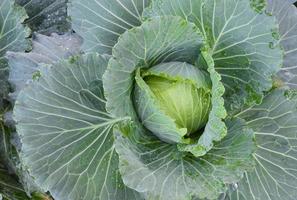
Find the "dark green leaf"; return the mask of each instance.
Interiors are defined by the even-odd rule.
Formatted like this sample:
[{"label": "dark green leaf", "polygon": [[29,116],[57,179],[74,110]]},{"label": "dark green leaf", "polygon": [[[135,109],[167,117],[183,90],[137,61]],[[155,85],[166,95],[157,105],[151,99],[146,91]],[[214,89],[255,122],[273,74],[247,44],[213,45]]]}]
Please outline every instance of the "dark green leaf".
[{"label": "dark green leaf", "polygon": [[[14,123],[13,119],[8,119],[11,118],[11,111],[7,112],[10,108],[11,107],[5,107],[7,108],[2,111],[0,111],[0,159],[6,166],[9,170],[10,173],[14,174],[22,185],[23,190],[28,194],[35,192],[40,191],[39,187],[37,186],[32,178],[28,173],[26,169],[20,162],[18,151],[21,145],[19,139],[14,130]],[[8,124],[13,126],[7,126]],[[7,122],[10,121],[12,122]]]},{"label": "dark green leaf", "polygon": [[67,0],[16,0],[16,4],[17,3],[25,8],[29,16],[29,17],[25,22],[29,25],[32,30],[40,33],[49,35],[54,32],[60,33],[64,33],[68,31],[71,27],[70,23],[67,20]]},{"label": "dark green leaf", "polygon": [[2,196],[2,199],[5,200],[28,200],[31,198],[27,197],[27,196],[20,183],[18,183],[17,178],[9,173],[9,172],[3,165],[0,159],[0,200]]}]

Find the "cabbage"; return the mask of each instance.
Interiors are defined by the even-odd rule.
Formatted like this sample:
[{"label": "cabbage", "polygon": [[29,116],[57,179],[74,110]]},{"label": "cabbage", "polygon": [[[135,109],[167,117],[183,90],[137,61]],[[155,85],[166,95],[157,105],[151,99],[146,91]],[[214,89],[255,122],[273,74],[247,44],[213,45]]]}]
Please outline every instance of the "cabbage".
[{"label": "cabbage", "polygon": [[1,0],[0,8],[0,199],[9,200],[45,199],[66,200],[234,200],[297,200],[297,157],[296,153],[297,139],[297,75],[296,71],[297,55],[297,12],[291,0],[79,0],[51,0],[47,1],[31,0]]}]

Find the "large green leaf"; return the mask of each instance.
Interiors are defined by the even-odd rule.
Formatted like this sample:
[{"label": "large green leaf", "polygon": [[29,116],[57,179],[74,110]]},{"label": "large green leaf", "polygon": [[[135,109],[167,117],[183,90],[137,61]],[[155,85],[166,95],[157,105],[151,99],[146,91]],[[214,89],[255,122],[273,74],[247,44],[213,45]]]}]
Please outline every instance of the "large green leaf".
[{"label": "large green leaf", "polygon": [[288,86],[292,88],[297,88],[297,10],[295,6],[288,2],[277,0],[268,0],[268,5],[267,12],[275,15],[279,23],[280,38],[280,42],[284,49],[285,50],[283,67],[279,73],[279,75],[284,83]]},{"label": "large green leaf", "polygon": [[[200,54],[199,50],[203,44],[203,40],[199,31],[193,24],[186,21],[179,17],[167,16],[153,18],[143,23],[141,26],[124,33],[113,50],[113,56],[109,62],[109,65],[104,75],[104,88],[107,101],[107,110],[117,116],[131,116],[138,123],[133,104],[132,91],[134,87],[135,71],[139,68],[147,68],[155,66],[161,63],[171,62],[175,61],[186,62],[190,64],[194,64]],[[205,132],[195,147],[187,150],[198,156],[204,155],[212,146],[213,141],[219,141],[222,137],[226,135],[226,129],[222,120],[226,114],[224,109],[222,96],[224,92],[224,88],[220,81],[220,77],[213,68],[212,59],[205,53],[206,60],[210,62],[209,72],[213,83],[212,102],[212,108],[209,121]]]},{"label": "large green leaf", "polygon": [[10,0],[2,0],[0,3],[0,109],[3,105],[2,98],[6,96],[9,90],[9,86],[7,81],[8,73],[8,67],[6,58],[4,57],[7,50],[14,51],[23,51],[29,48],[29,43],[27,39],[30,33],[29,29],[25,28],[22,23],[27,17],[25,10],[15,5],[14,6],[14,1]]},{"label": "large green leaf", "polygon": [[297,99],[296,92],[288,91],[281,89],[279,89],[266,96],[261,105],[250,108],[240,114],[239,116],[247,120],[248,126],[254,129],[256,136],[257,150],[254,154],[254,158],[256,162],[256,167],[254,171],[246,173],[243,180],[238,183],[238,189],[230,195],[229,199],[236,200],[260,200],[264,199],[271,200],[296,200],[297,194],[297,124]]},{"label": "large green leaf", "polygon": [[[273,37],[277,30],[277,25],[273,17],[254,11],[250,5],[250,0],[182,0],[156,0],[152,2],[152,6],[145,11],[145,16],[174,15],[178,15],[196,24],[204,35],[211,48],[211,53],[214,59],[216,71],[220,73],[223,82],[226,88],[225,98],[226,98],[226,105],[229,109],[241,109],[243,104],[250,104],[256,102],[260,103],[263,95],[262,92],[270,89],[272,85],[271,75],[275,74],[280,69],[282,62],[282,52],[280,47],[277,43],[277,39]],[[262,1],[254,1],[254,7],[260,6]]]},{"label": "large green leaf", "polygon": [[[10,69],[9,74],[9,80],[13,88],[13,93],[9,94],[9,98],[13,104],[20,91],[40,75],[39,71],[41,67],[46,67],[42,64],[51,64],[68,57],[78,54],[80,49],[81,39],[75,34],[68,33],[63,35],[52,34],[51,36],[47,36],[39,34],[35,34],[33,38],[33,49],[30,53],[18,52],[7,52],[6,56],[8,60]],[[10,143],[12,143],[19,149],[21,145],[18,136],[15,131],[6,132],[7,146],[10,150],[5,153],[7,162],[9,165],[10,169],[16,173],[25,190],[29,194],[40,190],[39,186],[36,185],[26,169],[20,162],[18,155],[14,148]],[[5,118],[5,123],[7,126],[14,127],[15,123],[9,113],[6,113]]]},{"label": "large green leaf", "polygon": [[132,28],[141,24],[141,18],[142,12],[149,4],[151,0],[71,0],[69,7],[69,14],[71,18],[74,30],[84,38],[83,50],[87,52],[96,52],[106,54],[111,54],[112,47],[116,44],[119,36],[127,30]]},{"label": "large green leaf", "polygon": [[52,34],[51,36],[47,36],[39,34],[35,34],[32,44],[33,48],[31,52],[27,53],[19,52],[7,52],[7,57],[9,64],[10,69],[9,72],[9,81],[13,88],[13,93],[10,94],[10,99],[14,101],[21,89],[23,89],[26,85],[32,81],[34,77],[38,77],[38,73],[43,64],[52,64],[61,60],[77,55],[80,51],[81,39],[77,34],[67,33],[63,35]]},{"label": "large green leaf", "polygon": [[244,171],[253,167],[251,155],[254,149],[253,135],[252,131],[245,126],[244,121],[235,119],[227,122],[228,130],[228,134],[222,141],[215,145],[211,151],[205,156],[197,158],[190,154],[178,151],[175,145],[164,143],[159,140],[147,135],[141,130],[128,125],[119,127],[119,129],[115,129],[116,139],[116,149],[120,158],[120,170],[125,184],[134,189],[145,194],[146,199],[163,200],[183,200],[201,198],[216,199],[227,189],[225,183],[232,183],[238,181],[242,176]]},{"label": "large green leaf", "polygon": [[125,187],[118,172],[118,158],[113,145],[113,136],[112,129],[115,123],[125,120],[125,118],[114,118],[105,111],[105,102],[102,85],[102,75],[106,68],[108,58],[94,54],[82,56],[76,60],[62,61],[50,67],[41,68],[41,77],[32,83],[20,93],[15,104],[14,112],[17,123],[17,131],[21,138],[22,147],[20,155],[23,164],[34,178],[37,184],[45,191],[49,191],[56,200],[92,200],[141,199],[137,193]]},{"label": "large green leaf", "polygon": [[0,161],[0,200],[2,196],[2,199],[5,200],[29,200],[29,198],[27,196],[20,183],[17,182],[16,177],[13,177],[15,176],[9,174],[9,172],[4,166],[1,162],[1,159]]},{"label": "large green leaf", "polygon": [[25,8],[28,14],[29,18],[25,22],[29,25],[32,30],[39,32],[43,34],[48,34],[55,32],[59,33],[63,33],[69,30],[71,26],[67,19],[67,0],[15,0],[17,3]]}]

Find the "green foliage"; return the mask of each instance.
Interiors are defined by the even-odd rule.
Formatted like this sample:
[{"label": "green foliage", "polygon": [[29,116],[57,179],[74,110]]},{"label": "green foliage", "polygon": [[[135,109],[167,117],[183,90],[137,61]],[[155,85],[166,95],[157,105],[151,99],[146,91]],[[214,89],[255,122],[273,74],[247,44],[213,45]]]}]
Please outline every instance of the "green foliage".
[{"label": "green foliage", "polygon": [[[295,200],[297,195],[297,143],[297,70],[297,11],[292,0],[66,0],[2,0],[0,6],[0,199],[9,200],[196,200]],[[27,26],[33,30],[32,36]]]},{"label": "green foliage", "polygon": [[36,31],[40,33],[49,35],[53,32],[56,32],[60,34],[67,32],[71,28],[71,24],[67,20],[67,4],[68,0],[47,0],[43,1],[37,0],[15,0],[17,4],[25,8],[28,15],[28,19],[24,22],[34,31]]},{"label": "green foliage", "polygon": [[30,200],[30,198],[28,197],[23,189],[21,184],[16,181],[16,177],[14,175],[10,175],[8,170],[5,167],[2,162],[1,160],[0,162],[0,197],[4,198],[2,199],[5,200]]},{"label": "green foliage", "polygon": [[2,0],[0,4],[0,28],[1,32],[0,33],[0,109],[3,108],[3,98],[7,98],[7,95],[9,91],[9,85],[7,79],[8,79],[9,69],[5,55],[7,51],[24,51],[30,49],[29,40],[26,39],[30,34],[30,30],[22,24],[27,17],[26,13],[24,9],[14,4],[14,1],[10,0]]},{"label": "green foliage", "polygon": [[282,89],[278,89],[273,91],[263,99],[263,103],[243,111],[238,116],[246,120],[249,127],[250,127],[254,130],[257,143],[257,150],[253,155],[255,162],[255,169],[246,173],[243,179],[238,184],[238,190],[233,193],[229,194],[231,200],[271,199],[272,200],[295,200],[297,193],[297,174],[295,169],[297,164],[296,157],[296,141],[297,134],[296,130],[297,126],[297,100],[296,95],[288,95],[288,91]]}]

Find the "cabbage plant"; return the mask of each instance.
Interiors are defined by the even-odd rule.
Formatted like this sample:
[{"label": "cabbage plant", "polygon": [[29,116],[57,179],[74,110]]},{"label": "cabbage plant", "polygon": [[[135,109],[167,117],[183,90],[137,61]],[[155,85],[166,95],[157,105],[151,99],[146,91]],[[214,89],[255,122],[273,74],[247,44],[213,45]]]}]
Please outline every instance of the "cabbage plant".
[{"label": "cabbage plant", "polygon": [[1,0],[0,5],[0,118],[0,200],[30,199],[81,200],[296,200],[297,196],[297,41],[297,11],[293,1],[283,0],[75,0],[67,1]]}]

